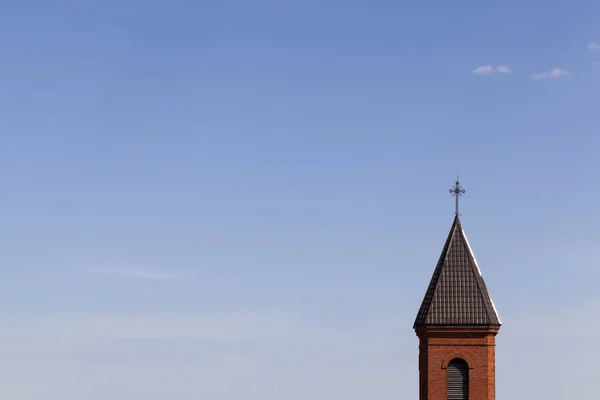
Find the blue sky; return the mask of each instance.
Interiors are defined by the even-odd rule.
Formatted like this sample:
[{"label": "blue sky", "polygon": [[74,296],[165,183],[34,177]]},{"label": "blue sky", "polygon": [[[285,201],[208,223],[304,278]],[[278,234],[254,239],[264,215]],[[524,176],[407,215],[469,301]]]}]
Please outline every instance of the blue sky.
[{"label": "blue sky", "polygon": [[[452,220],[454,202],[448,193],[457,173],[467,192],[461,203],[462,221],[505,326],[498,337],[498,396],[520,400],[534,394],[545,399],[589,398],[592,388],[580,382],[572,389],[564,377],[597,376],[600,328],[591,318],[600,304],[596,289],[600,281],[600,134],[600,4],[596,2],[407,2],[347,0],[266,1],[28,1],[0,1],[0,181],[0,237],[3,243],[0,255],[0,394],[10,399],[122,399],[140,396],[149,399],[285,399],[315,398],[374,399],[417,398],[417,341],[411,326]],[[574,370],[557,370],[552,363],[556,356],[578,361]],[[553,344],[556,355],[543,350]]]}]

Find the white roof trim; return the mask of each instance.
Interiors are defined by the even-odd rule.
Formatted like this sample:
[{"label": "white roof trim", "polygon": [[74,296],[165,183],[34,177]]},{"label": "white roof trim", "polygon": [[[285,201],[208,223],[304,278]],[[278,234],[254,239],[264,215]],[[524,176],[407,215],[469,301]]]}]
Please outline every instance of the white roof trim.
[{"label": "white roof trim", "polygon": [[[476,267],[481,277],[483,276],[479,267],[473,251],[470,245],[466,235],[464,231],[461,226],[460,228],[470,253],[474,261]],[[489,296],[490,301],[492,305],[493,309],[500,324],[502,324],[502,323],[499,316],[491,296]]]}]

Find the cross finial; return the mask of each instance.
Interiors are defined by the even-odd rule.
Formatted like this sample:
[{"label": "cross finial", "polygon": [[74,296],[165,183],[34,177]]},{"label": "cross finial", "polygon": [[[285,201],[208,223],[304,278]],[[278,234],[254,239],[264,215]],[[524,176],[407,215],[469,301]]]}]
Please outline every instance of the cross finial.
[{"label": "cross finial", "polygon": [[463,195],[466,191],[465,190],[460,184],[458,178],[458,174],[457,177],[456,181],[454,185],[449,191],[454,197],[455,195],[455,216],[459,216],[459,197]]}]

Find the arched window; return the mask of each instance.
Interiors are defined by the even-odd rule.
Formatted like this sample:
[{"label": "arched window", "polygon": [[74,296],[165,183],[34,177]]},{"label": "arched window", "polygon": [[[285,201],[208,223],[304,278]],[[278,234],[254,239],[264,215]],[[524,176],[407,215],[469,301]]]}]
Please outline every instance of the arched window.
[{"label": "arched window", "polygon": [[467,363],[463,360],[458,358],[450,361],[447,367],[447,400],[469,400],[469,368]]}]

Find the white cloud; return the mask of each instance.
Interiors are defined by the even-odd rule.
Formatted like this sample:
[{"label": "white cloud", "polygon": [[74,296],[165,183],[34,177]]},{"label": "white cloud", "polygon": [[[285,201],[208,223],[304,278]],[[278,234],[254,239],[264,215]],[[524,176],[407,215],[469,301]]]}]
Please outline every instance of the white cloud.
[{"label": "white cloud", "polygon": [[473,72],[473,73],[478,74],[488,74],[493,72],[494,70],[493,66],[489,65],[485,65],[487,66],[480,66],[476,68]]},{"label": "white cloud", "polygon": [[593,42],[588,44],[588,49],[593,51],[596,50],[600,50],[600,44],[598,43]]},{"label": "white cloud", "polygon": [[539,73],[535,73],[531,75],[532,79],[537,80],[553,78],[557,78],[568,74],[568,71],[556,67],[551,70],[547,72]]},{"label": "white cloud", "polygon": [[501,65],[501,66],[496,67],[496,72],[501,73],[511,73],[512,71],[509,67]]},{"label": "white cloud", "polygon": [[507,66],[502,65],[495,67],[491,65],[483,65],[485,66],[480,66],[476,68],[473,72],[474,74],[485,75],[483,74],[498,73],[510,73],[513,71]]},{"label": "white cloud", "polygon": [[189,278],[195,276],[194,271],[173,271],[157,268],[98,268],[91,267],[83,269],[86,271],[106,275],[116,275],[130,278],[150,280],[165,280]]}]

